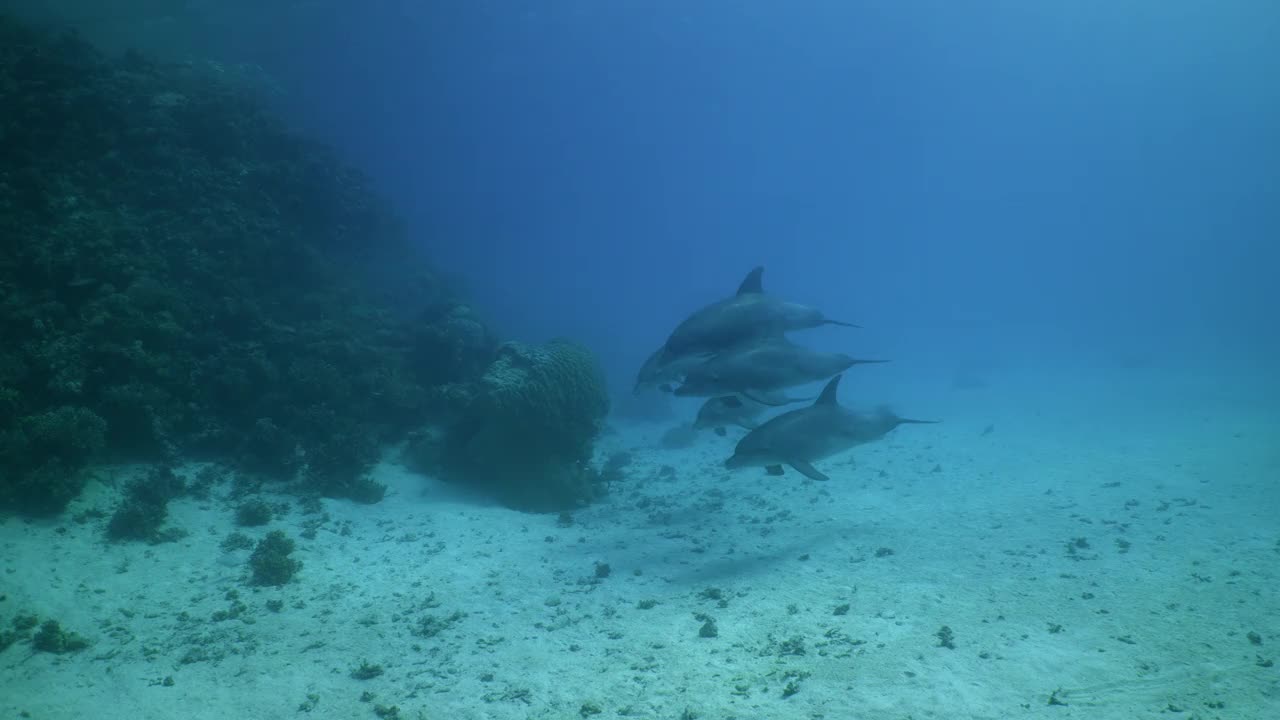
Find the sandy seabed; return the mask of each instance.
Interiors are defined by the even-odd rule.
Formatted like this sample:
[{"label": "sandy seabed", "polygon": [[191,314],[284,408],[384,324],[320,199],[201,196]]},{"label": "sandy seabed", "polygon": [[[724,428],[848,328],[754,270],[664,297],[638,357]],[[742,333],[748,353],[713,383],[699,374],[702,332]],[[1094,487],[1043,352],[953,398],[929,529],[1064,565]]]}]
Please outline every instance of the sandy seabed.
[{"label": "sandy seabed", "polygon": [[[818,463],[830,482],[721,468],[735,440],[706,433],[686,449],[663,449],[658,440],[668,426],[619,423],[599,443],[602,456],[626,450],[633,460],[606,499],[565,519],[512,512],[387,462],[376,471],[389,496],[373,507],[326,499],[321,513],[305,513],[290,495],[263,495],[292,509],[268,526],[239,530],[256,539],[277,528],[297,539],[302,571],[281,589],[247,585],[247,551],[223,551],[222,540],[237,529],[226,485],[205,500],[181,499],[170,504],[170,525],[189,531],[180,541],[156,545],[105,542],[103,518],[81,515],[95,507],[109,515],[131,468],[107,468],[65,515],[51,522],[8,517],[0,525],[0,624],[24,613],[53,619],[92,642],[86,650],[57,656],[21,640],[0,653],[0,717],[129,719],[212,718],[831,718],[1280,719],[1280,514],[1280,408],[1275,390],[1192,375],[1084,377],[1008,377],[983,389],[915,388],[904,394],[903,414],[941,416],[943,425],[902,427],[884,441]],[[361,663],[381,668],[358,680]]]}]

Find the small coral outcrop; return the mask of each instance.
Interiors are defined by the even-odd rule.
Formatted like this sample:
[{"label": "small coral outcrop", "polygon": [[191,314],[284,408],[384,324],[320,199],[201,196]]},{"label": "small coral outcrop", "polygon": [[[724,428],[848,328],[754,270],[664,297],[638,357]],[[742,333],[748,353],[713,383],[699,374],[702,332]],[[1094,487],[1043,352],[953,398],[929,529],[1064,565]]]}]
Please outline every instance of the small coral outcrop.
[{"label": "small coral outcrop", "polygon": [[438,458],[440,472],[446,480],[481,487],[512,507],[532,511],[558,511],[586,504],[602,490],[599,473],[590,465],[595,442],[610,407],[605,381],[597,360],[587,348],[568,340],[556,340],[537,346],[514,342],[503,344],[459,412],[458,417],[439,437]]},{"label": "small coral outcrop", "polygon": [[[64,405],[21,417],[6,430],[0,420],[0,473],[0,504],[20,507],[32,514],[54,514],[60,512],[84,487],[86,465],[105,445],[106,423],[99,415],[84,407]],[[7,393],[13,408],[20,406],[13,391],[0,387],[0,407]]]},{"label": "small coral outcrop", "polygon": [[64,630],[57,620],[47,620],[41,625],[40,630],[32,637],[32,648],[38,651],[59,654],[64,654],[78,651],[88,647],[89,641],[77,634]]},{"label": "small coral outcrop", "polygon": [[249,559],[251,574],[250,581],[252,585],[263,586],[281,586],[287,584],[301,568],[302,562],[289,556],[295,551],[295,543],[282,531],[276,530],[269,533],[259,541]]},{"label": "small coral outcrop", "polygon": [[187,493],[186,482],[167,466],[154,467],[146,476],[129,483],[123,498],[108,522],[106,530],[108,539],[118,541],[134,540],[154,543],[175,540],[187,534],[179,528],[162,529],[168,515],[168,503]]}]

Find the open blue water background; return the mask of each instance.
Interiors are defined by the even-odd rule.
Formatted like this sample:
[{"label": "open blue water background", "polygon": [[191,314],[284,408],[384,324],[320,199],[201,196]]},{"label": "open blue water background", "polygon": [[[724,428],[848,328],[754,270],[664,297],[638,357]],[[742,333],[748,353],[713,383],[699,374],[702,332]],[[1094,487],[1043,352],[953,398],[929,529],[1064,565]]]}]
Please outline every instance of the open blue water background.
[{"label": "open blue water background", "polygon": [[688,309],[730,291],[748,267],[764,264],[768,288],[868,326],[855,343],[900,363],[892,372],[949,370],[956,365],[1051,367],[1166,366],[1251,374],[1272,366],[1280,353],[1280,288],[1280,83],[1280,10],[1266,0],[1085,2],[933,1],[684,2],[496,1],[211,3],[119,3],[110,11],[76,0],[36,4],[35,11],[74,21],[111,44],[257,64],[279,86],[278,103],[294,122],[332,142],[377,179],[445,270],[457,275],[489,318],[509,336],[536,339],[565,334],[586,341],[604,357],[615,385],[625,387],[638,363]]}]

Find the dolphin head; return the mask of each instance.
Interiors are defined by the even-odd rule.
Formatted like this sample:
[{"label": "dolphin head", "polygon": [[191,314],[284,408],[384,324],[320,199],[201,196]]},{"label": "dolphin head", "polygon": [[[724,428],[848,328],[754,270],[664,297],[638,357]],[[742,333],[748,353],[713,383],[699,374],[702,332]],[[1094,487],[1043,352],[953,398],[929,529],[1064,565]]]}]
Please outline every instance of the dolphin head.
[{"label": "dolphin head", "polygon": [[735,396],[710,397],[699,409],[693,424],[695,429],[703,429],[712,427],[732,420],[734,411],[742,408],[741,401]]},{"label": "dolphin head", "polygon": [[639,370],[633,392],[638,393],[644,389],[657,386],[664,380],[664,370],[668,362],[666,347],[663,346],[649,356]]},{"label": "dolphin head", "polygon": [[752,467],[758,467],[784,463],[771,440],[754,431],[739,441],[732,456],[725,461],[724,466],[729,470]]},{"label": "dolphin head", "polygon": [[776,453],[763,449],[745,451],[741,449],[736,450],[732,456],[725,460],[724,465],[726,469],[732,470],[755,467],[763,467],[787,464],[788,460],[780,457]]},{"label": "dolphin head", "polygon": [[638,394],[642,389],[655,388],[664,392],[670,392],[668,385],[682,382],[686,372],[707,360],[710,355],[704,354],[676,355],[672,353],[664,346],[650,356],[641,368],[637,377],[634,391]]},{"label": "dolphin head", "polygon": [[718,395],[722,394],[720,373],[712,370],[703,369],[696,372],[691,372],[685,375],[681,384],[674,389],[673,394],[682,397],[702,397]]},{"label": "dolphin head", "polygon": [[696,382],[692,383],[687,381],[673,388],[672,394],[678,397],[696,397],[704,394],[700,388],[700,384]]}]

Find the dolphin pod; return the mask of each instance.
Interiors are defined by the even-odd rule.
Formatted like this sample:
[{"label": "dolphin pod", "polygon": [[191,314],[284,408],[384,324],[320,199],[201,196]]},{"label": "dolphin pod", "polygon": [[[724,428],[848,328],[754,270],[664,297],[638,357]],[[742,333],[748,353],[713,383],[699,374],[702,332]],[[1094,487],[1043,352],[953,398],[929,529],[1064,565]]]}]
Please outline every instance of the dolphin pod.
[{"label": "dolphin pod", "polygon": [[828,318],[818,309],[785,300],[764,292],[762,283],[763,267],[758,266],[749,272],[733,295],[710,304],[692,313],[676,326],[664,344],[647,359],[639,372],[635,386],[637,392],[646,388],[672,384],[683,378],[690,369],[724,352],[751,346],[765,340],[780,338],[787,332],[832,325],[858,328],[856,324]]},{"label": "dolphin pod", "polygon": [[[749,272],[734,294],[694,311],[676,326],[662,346],[652,353],[638,372],[634,390],[656,388],[678,396],[710,398],[701,406],[694,427],[710,428],[723,437],[729,424],[748,429],[725,464],[726,468],[765,467],[770,474],[781,475],[786,465],[815,480],[828,480],[812,463],[859,445],[879,440],[901,424],[924,424],[938,422],[903,418],[884,408],[873,414],[859,414],[840,405],[835,397],[843,373],[855,365],[888,362],[884,360],[859,359],[843,353],[819,352],[790,342],[785,333],[830,325],[861,327],[849,322],[829,318],[820,310],[764,293],[761,266]],[[766,410],[805,400],[784,396],[786,388],[829,379],[820,397],[811,405],[779,414],[761,423],[755,418]]]}]

